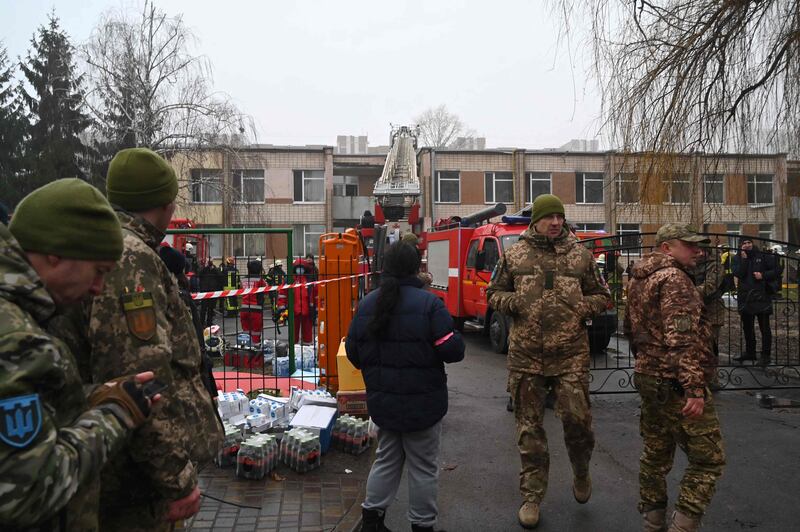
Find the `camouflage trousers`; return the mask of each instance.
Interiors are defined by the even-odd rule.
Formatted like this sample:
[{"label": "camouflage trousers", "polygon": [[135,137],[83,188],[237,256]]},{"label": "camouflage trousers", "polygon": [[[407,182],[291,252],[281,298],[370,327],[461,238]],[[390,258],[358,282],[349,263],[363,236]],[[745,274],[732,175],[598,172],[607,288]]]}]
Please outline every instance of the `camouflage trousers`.
[{"label": "camouflage trousers", "polygon": [[640,494],[639,511],[643,513],[655,509],[666,508],[668,500],[666,478],[672,467],[676,446],[680,447],[687,457],[688,465],[680,484],[680,492],[675,509],[686,515],[700,517],[704,514],[714,493],[717,480],[721,475],[725,462],[725,458],[719,422],[711,393],[706,394],[703,414],[697,418],[686,418],[680,413],[686,401],[681,394],[673,389],[670,383],[662,382],[660,378],[637,373],[634,379],[641,398],[640,431],[644,446],[640,461]]},{"label": "camouflage trousers", "polygon": [[544,498],[548,483],[549,461],[548,445],[543,423],[547,391],[551,386],[556,397],[555,412],[562,421],[566,446],[575,476],[586,476],[589,471],[589,464],[594,444],[588,386],[588,373],[584,372],[548,377],[537,375],[511,372],[509,378],[509,391],[514,401],[517,430],[517,443],[521,457],[520,490],[524,500],[538,503]]}]

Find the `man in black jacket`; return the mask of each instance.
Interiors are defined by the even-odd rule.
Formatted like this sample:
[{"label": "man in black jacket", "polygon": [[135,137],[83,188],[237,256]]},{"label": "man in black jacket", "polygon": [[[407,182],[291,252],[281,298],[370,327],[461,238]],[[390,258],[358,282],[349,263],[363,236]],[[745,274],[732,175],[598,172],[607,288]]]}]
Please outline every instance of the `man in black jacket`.
[{"label": "man in black jacket", "polygon": [[[220,270],[216,267],[210,258],[199,271],[199,292],[206,292],[222,290],[222,284],[221,280],[222,274]],[[200,320],[204,327],[209,327],[213,325],[214,313],[214,307],[217,303],[217,299],[202,299],[200,306]]]},{"label": "man in black jacket", "polygon": [[761,356],[759,360],[760,365],[765,366],[770,363],[772,337],[769,317],[772,312],[772,296],[777,293],[777,285],[780,281],[774,254],[761,252],[751,239],[744,239],[741,244],[740,252],[733,259],[732,271],[738,281],[738,294],[737,299],[743,332],[745,337],[745,352],[734,358],[735,361],[756,360],[756,344],[754,323],[757,318],[761,334]]},{"label": "man in black jacket", "polygon": [[[184,272],[185,270],[186,259],[180,252],[169,246],[161,246],[159,250],[159,256],[164,262],[170,272],[174,275],[178,282],[180,296],[182,301],[189,311],[192,318],[192,324],[200,346],[201,356],[201,370],[200,375],[204,386],[211,396],[212,400],[217,397],[217,389],[213,371],[213,363],[205,348],[205,343],[203,333],[203,327],[197,307],[188,289],[188,280]],[[207,301],[211,302],[215,300],[201,300],[201,304]],[[213,263],[209,260],[208,264],[213,267]]]}]

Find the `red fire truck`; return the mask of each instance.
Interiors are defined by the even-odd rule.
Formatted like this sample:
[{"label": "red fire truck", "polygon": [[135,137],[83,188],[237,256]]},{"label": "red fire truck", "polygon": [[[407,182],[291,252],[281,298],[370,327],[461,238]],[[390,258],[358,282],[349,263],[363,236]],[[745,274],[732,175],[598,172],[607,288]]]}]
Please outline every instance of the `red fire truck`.
[{"label": "red fire truck", "polygon": [[[186,252],[186,244],[190,244],[194,247],[193,252],[196,257],[206,259],[210,250],[208,248],[208,239],[206,235],[200,234],[180,234],[178,235],[166,235],[163,242],[172,247],[182,252]],[[192,229],[197,228],[195,222],[189,219],[181,218],[175,218],[170,221],[167,229]]]},{"label": "red fire truck", "polygon": [[[482,223],[492,218],[505,214],[505,204],[498,204],[462,219],[440,220],[435,227],[425,233],[425,246],[427,250],[427,269],[433,278],[431,289],[445,304],[459,327],[467,320],[478,322],[489,336],[493,349],[499,353],[506,353],[508,349],[509,318],[493,310],[487,302],[486,289],[495,266],[505,250],[518,241],[520,235],[530,224],[530,208],[512,216],[503,216],[500,223]],[[618,325],[616,309],[612,305],[604,314],[592,320],[588,328],[590,348],[593,353],[602,352],[607,346]],[[577,232],[577,236],[597,257],[606,252],[609,243],[608,235],[603,231]]]}]

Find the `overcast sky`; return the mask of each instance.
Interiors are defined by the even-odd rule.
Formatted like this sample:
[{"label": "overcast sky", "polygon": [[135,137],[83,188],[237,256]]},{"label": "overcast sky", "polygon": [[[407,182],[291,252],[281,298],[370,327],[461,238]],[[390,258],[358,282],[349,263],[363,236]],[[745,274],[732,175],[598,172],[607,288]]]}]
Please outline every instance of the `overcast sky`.
[{"label": "overcast sky", "polygon": [[[199,39],[197,52],[208,57],[214,70],[214,87],[229,94],[237,105],[256,120],[259,143],[335,145],[336,134],[369,135],[370,146],[388,143],[389,123],[406,124],[426,108],[445,104],[492,147],[509,146],[528,148],[558,147],[574,138],[595,138],[600,106],[587,72],[585,56],[570,58],[566,46],[559,47],[557,22],[542,0],[494,1],[367,1],[327,0],[311,1],[161,0],[155,4],[170,15],[180,14]],[[25,55],[34,30],[46,21],[52,7],[75,44],[85,41],[104,10],[138,4],[113,0],[0,0],[0,37],[12,58]]]}]

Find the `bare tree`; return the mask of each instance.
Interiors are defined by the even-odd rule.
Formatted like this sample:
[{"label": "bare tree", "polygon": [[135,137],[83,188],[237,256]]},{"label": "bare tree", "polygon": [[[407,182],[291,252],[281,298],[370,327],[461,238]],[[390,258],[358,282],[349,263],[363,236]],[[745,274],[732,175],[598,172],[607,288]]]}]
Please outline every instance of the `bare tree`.
[{"label": "bare tree", "polygon": [[641,150],[665,153],[681,153],[694,150],[710,153],[733,150],[741,152],[776,151],[800,152],[800,0],[592,0],[586,1],[554,0],[555,11],[563,20],[564,34],[573,46],[585,40],[572,38],[577,35],[588,38],[594,54],[595,73],[602,93],[604,131],[613,145],[626,150]]},{"label": "bare tree", "polygon": [[87,99],[101,137],[116,147],[145,146],[165,154],[188,150],[192,151],[239,143],[245,135],[254,131],[252,120],[237,109],[226,95],[213,91],[211,84],[211,67],[207,60],[190,52],[195,38],[179,16],[171,17],[156,8],[152,1],[146,0],[140,12],[134,15],[127,11],[110,11],[105,14],[82,49],[87,68],[90,88]]},{"label": "bare tree", "polygon": [[441,105],[435,108],[429,108],[416,117],[415,120],[420,129],[420,145],[440,149],[452,146],[458,138],[471,138],[475,136],[475,132],[467,127],[456,114],[449,112],[445,105]]}]

